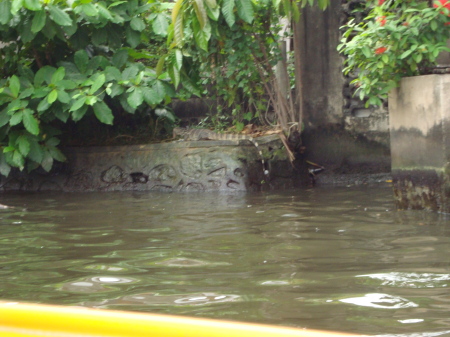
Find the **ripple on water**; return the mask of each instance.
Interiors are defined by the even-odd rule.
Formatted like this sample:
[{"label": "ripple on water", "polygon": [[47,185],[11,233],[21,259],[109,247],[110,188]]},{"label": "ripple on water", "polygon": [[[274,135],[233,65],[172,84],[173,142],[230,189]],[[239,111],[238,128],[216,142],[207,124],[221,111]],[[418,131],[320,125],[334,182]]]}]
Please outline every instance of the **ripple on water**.
[{"label": "ripple on water", "polygon": [[211,305],[219,303],[241,301],[241,297],[239,295],[229,294],[222,294],[210,292],[205,292],[201,293],[184,294],[168,295],[162,295],[155,293],[144,293],[129,295],[114,299],[110,299],[99,302],[82,303],[84,305],[92,307],[97,307],[125,305],[133,306],[137,305],[156,306],[188,306]]},{"label": "ripple on water", "polygon": [[377,293],[370,293],[363,296],[343,299],[339,300],[344,303],[354,304],[360,306],[376,308],[385,309],[398,309],[416,307],[419,305],[404,298],[387,294]]},{"label": "ripple on water", "polygon": [[382,273],[362,275],[355,276],[361,278],[368,278],[375,281],[378,285],[395,287],[420,288],[443,288],[448,286],[450,279],[450,274],[421,273],[389,272],[391,273]]},{"label": "ripple on water", "polygon": [[62,291],[68,292],[83,293],[93,293],[115,291],[119,290],[119,288],[110,285],[126,284],[138,282],[133,278],[129,278],[110,276],[94,276],[69,282],[63,283],[57,285],[57,290]]},{"label": "ripple on water", "polygon": [[229,265],[229,263],[223,262],[212,262],[198,259],[194,259],[182,257],[178,257],[174,258],[170,258],[162,260],[156,261],[137,261],[140,265],[155,266],[178,267],[188,268],[191,267],[219,266]]},{"label": "ripple on water", "polygon": [[69,270],[80,271],[87,271],[85,270],[93,271],[113,273],[130,274],[141,272],[146,270],[130,266],[124,263],[119,264],[121,265],[113,264],[93,264],[78,266],[79,267],[68,268]]}]

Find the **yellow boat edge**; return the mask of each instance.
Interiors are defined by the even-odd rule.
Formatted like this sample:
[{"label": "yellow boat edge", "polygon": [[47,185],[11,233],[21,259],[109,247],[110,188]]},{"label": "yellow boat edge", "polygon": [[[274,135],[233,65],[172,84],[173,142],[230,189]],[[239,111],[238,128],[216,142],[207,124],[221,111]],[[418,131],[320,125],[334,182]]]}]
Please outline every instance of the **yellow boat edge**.
[{"label": "yellow boat edge", "polygon": [[154,336],[161,337],[322,337],[345,336],[363,336],[352,334],[273,326],[269,325],[244,323],[218,320],[168,315],[142,313],[79,307],[22,303],[11,301],[0,301],[0,336],[17,337],[43,336],[74,337],[150,337]]}]

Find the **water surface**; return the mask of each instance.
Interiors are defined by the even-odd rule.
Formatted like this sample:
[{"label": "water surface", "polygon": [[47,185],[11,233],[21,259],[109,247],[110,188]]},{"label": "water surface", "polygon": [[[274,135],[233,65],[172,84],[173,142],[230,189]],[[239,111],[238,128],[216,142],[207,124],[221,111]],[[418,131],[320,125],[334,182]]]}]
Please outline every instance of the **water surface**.
[{"label": "water surface", "polygon": [[140,192],[65,194],[53,193],[0,195],[0,202],[14,207],[0,211],[0,299],[196,316],[379,335],[424,336],[440,336],[450,331],[450,253],[450,220],[445,216],[433,213],[394,210],[390,186],[385,185],[331,188],[234,195],[206,194],[172,194]]}]

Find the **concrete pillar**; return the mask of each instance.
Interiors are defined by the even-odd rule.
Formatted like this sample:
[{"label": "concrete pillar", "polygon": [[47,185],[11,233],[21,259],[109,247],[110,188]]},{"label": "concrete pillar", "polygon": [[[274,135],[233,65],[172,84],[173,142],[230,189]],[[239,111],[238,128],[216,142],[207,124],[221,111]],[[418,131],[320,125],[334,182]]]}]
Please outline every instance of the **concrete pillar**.
[{"label": "concrete pillar", "polygon": [[402,79],[400,87],[392,91],[389,98],[391,146],[392,172],[395,199],[399,209],[426,209],[446,213],[450,213],[450,94],[450,74],[444,75],[430,75],[411,77]]}]

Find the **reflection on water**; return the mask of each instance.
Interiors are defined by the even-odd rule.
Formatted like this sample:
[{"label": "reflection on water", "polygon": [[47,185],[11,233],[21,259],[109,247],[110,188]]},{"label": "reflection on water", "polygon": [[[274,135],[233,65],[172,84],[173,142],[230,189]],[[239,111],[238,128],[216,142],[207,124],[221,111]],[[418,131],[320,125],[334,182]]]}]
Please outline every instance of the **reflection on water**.
[{"label": "reflection on water", "polygon": [[450,295],[447,289],[450,285],[450,219],[442,215],[423,212],[394,211],[389,186],[361,186],[346,188],[321,188],[284,192],[229,195],[206,194],[112,193],[61,194],[53,193],[0,195],[0,203],[13,207],[0,210],[0,299],[143,311],[260,322],[300,327],[346,331],[383,336],[441,336],[450,333]]}]

